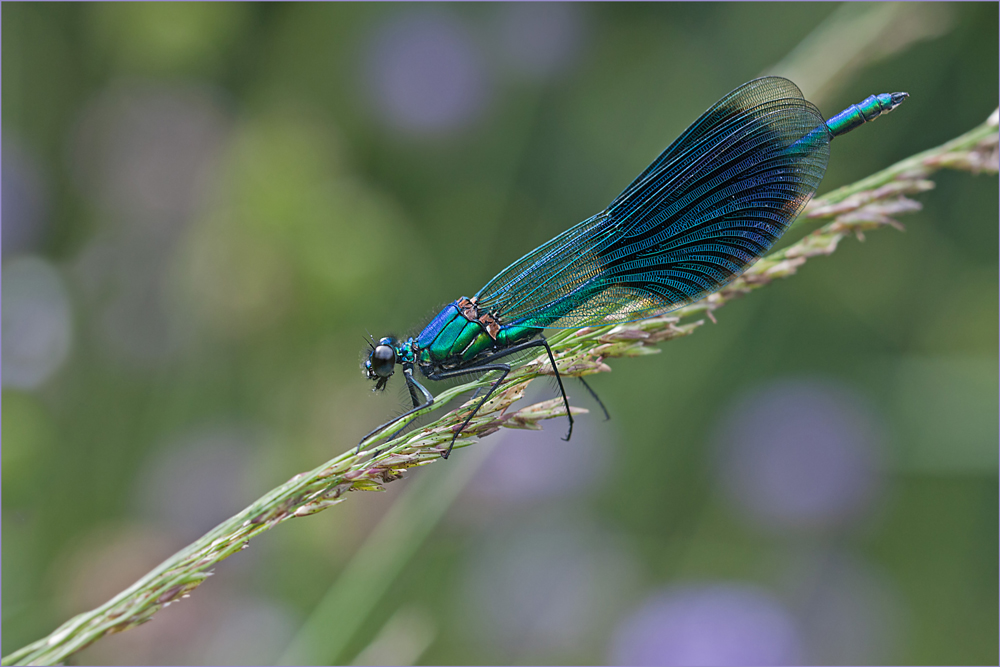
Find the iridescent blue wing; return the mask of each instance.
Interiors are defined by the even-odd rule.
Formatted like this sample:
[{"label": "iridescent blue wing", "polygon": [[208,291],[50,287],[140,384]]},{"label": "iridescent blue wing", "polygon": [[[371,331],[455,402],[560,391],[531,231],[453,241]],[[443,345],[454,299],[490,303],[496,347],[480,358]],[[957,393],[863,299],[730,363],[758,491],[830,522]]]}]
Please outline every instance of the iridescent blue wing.
[{"label": "iridescent blue wing", "polygon": [[601,213],[574,226],[505,269],[475,295],[480,306],[496,314],[502,324],[544,327],[571,328],[637,320],[667,312],[714,292],[734,279],[767,251],[794,220],[817,189],[826,169],[831,135],[819,111],[805,100],[796,86],[783,78],[765,77],[742,85],[710,108],[676,140]]}]

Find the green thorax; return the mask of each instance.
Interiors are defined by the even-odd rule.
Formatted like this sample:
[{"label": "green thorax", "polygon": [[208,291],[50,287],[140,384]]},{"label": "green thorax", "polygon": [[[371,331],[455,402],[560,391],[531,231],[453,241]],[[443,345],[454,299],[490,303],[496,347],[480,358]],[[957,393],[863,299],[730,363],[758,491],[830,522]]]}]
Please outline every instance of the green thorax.
[{"label": "green thorax", "polygon": [[417,361],[422,368],[447,368],[463,366],[490,351],[499,350],[528,339],[537,334],[539,328],[503,325],[487,314],[479,312],[474,302],[464,297],[444,308],[423,330],[416,339]]}]

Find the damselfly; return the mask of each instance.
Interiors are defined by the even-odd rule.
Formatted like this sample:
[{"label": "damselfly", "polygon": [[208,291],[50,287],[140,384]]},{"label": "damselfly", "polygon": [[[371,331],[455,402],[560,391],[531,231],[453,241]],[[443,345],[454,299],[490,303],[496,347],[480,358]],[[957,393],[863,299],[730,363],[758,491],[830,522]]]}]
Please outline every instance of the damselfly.
[{"label": "damselfly", "polygon": [[818,188],[826,170],[830,141],[894,109],[908,97],[907,93],[876,94],[826,120],[791,81],[777,77],[763,77],[738,87],[705,112],[600,213],[574,226],[510,265],[470,298],[464,296],[444,308],[414,339],[383,338],[372,344],[363,370],[381,391],[399,364],[414,407],[370,432],[363,441],[433,403],[435,397],[413,376],[416,368],[429,380],[442,380],[472,373],[497,372],[497,377],[453,435],[446,459],[459,435],[512,369],[503,359],[534,348],[545,348],[569,417],[569,440],[574,422],[553,353],[542,333],[544,328],[576,328],[629,322],[659,315],[709,295],[732,281],[763,255],[792,223]]}]

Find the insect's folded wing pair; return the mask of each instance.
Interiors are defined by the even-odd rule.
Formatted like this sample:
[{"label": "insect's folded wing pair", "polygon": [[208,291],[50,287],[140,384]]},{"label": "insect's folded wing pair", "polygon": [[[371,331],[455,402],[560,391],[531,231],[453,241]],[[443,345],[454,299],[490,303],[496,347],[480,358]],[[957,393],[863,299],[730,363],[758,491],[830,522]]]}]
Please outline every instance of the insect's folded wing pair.
[{"label": "insect's folded wing pair", "polygon": [[601,213],[576,225],[511,265],[486,285],[477,296],[480,306],[497,313],[502,323],[544,327],[571,328],[637,320],[660,314],[694,301],[723,287],[765,253],[789,226],[817,189],[827,166],[830,134],[821,115],[792,82],[774,76],[751,81],[732,92],[704,113]]}]

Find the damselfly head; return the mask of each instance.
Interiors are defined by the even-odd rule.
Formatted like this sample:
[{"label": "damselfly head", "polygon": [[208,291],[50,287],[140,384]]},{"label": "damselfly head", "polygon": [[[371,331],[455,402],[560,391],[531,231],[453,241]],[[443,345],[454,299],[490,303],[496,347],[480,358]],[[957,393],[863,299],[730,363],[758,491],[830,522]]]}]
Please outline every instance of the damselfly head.
[{"label": "damselfly head", "polygon": [[368,379],[377,381],[373,391],[381,390],[385,388],[388,378],[392,376],[397,359],[395,348],[395,341],[388,336],[379,340],[377,345],[373,346],[363,366]]}]

